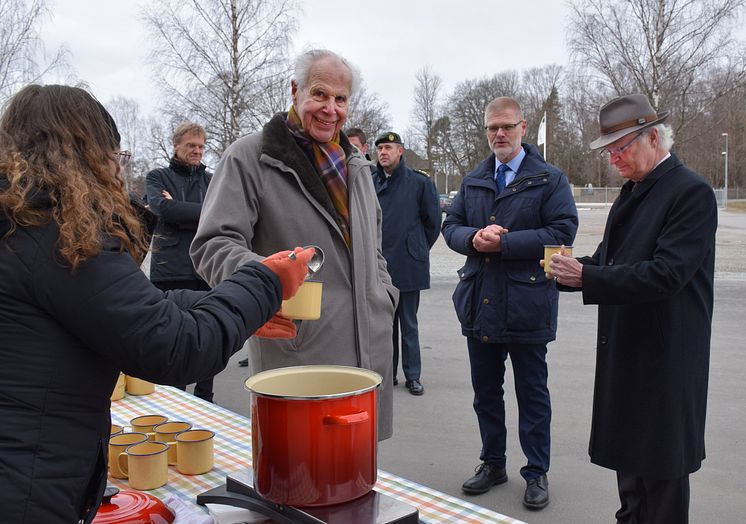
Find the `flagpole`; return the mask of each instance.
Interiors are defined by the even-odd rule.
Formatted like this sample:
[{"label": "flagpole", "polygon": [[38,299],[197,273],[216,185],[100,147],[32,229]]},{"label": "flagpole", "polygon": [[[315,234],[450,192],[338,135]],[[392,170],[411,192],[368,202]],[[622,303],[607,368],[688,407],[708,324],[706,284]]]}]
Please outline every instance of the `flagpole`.
[{"label": "flagpole", "polygon": [[545,161],[546,159],[546,112],[544,112],[543,117],[540,123],[538,132],[537,137],[537,145],[543,145],[543,154]]}]

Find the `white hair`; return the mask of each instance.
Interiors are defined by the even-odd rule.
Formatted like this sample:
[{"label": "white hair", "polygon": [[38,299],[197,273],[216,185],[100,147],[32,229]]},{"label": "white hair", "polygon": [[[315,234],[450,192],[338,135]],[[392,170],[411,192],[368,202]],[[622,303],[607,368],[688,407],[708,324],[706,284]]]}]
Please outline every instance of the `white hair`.
[{"label": "white hair", "polygon": [[674,143],[673,129],[668,124],[660,123],[645,130],[642,134],[650,134],[654,128],[658,131],[658,147],[663,150],[667,152],[671,149]]},{"label": "white hair", "polygon": [[351,94],[356,93],[361,83],[361,76],[359,70],[345,58],[332,51],[324,49],[312,49],[303,53],[296,58],[293,79],[300,90],[307,86],[312,66],[319,60],[329,58],[338,61],[349,69],[351,76]]}]

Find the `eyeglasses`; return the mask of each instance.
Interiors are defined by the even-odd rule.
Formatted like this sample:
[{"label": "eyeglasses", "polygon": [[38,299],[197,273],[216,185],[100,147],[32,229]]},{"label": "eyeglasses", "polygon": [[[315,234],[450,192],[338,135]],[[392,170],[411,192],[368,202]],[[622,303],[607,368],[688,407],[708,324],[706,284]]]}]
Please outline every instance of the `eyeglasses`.
[{"label": "eyeglasses", "polygon": [[314,101],[326,104],[331,100],[333,100],[334,104],[338,107],[343,109],[348,107],[349,103],[348,96],[344,95],[334,95],[327,93],[323,90],[318,88],[316,88],[310,91],[310,96]]},{"label": "eyeglasses", "polygon": [[501,129],[506,133],[513,131],[517,127],[524,121],[522,119],[516,123],[512,124],[496,125],[485,126],[484,128],[487,132],[491,134],[495,134]]},{"label": "eyeglasses", "polygon": [[602,148],[600,152],[604,157],[620,156],[637,140],[641,137],[643,133],[638,133],[635,137],[622,147],[614,148]]},{"label": "eyeglasses", "polygon": [[129,163],[132,157],[132,152],[127,150],[120,150],[122,151],[117,151],[113,153],[120,166],[124,167]]}]

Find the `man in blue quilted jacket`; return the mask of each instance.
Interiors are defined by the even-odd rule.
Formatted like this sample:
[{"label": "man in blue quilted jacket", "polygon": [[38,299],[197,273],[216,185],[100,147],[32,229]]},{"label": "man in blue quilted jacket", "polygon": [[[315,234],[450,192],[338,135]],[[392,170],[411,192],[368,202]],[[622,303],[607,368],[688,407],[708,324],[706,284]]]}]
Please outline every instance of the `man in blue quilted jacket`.
[{"label": "man in blue quilted jacket", "polygon": [[482,441],[481,462],[474,475],[461,486],[466,494],[485,494],[492,486],[506,482],[506,434],[503,383],[507,356],[511,358],[519,413],[519,439],[527,461],[520,471],[527,484],[522,504],[531,509],[541,509],[549,503],[547,473],[549,468],[551,407],[547,381],[548,372],[546,361],[547,343],[555,339],[558,308],[558,291],[553,281],[547,279],[540,264],[544,245],[572,245],[578,226],[577,212],[568,179],[561,171],[544,160],[535,146],[520,142],[527,128],[519,104],[511,98],[501,97],[490,102],[485,109],[485,132],[492,154],[466,176],[444,222],[442,230],[448,247],[468,257],[465,266],[459,270],[460,281],[453,296],[456,312],[467,340],[476,413]]}]

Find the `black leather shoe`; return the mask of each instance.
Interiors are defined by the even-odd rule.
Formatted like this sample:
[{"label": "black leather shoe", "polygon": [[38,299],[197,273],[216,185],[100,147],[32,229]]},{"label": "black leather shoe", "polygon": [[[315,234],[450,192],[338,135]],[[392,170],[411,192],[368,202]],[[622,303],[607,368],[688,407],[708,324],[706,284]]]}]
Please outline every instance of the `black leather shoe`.
[{"label": "black leather shoe", "polygon": [[424,394],[424,388],[419,380],[412,380],[410,381],[406,381],[405,384],[410,393],[413,395],[419,396]]},{"label": "black leather shoe", "polygon": [[541,509],[547,506],[549,502],[548,485],[547,477],[545,474],[536,478],[527,480],[527,485],[524,497],[523,503],[525,507],[536,510]]},{"label": "black leather shoe", "polygon": [[467,494],[476,495],[486,493],[492,486],[502,484],[507,482],[507,476],[505,468],[491,465],[486,463],[482,463],[475,469],[476,474],[462,484],[462,491]]},{"label": "black leather shoe", "polygon": [[246,358],[238,361],[238,366],[241,367],[248,367],[248,358]]},{"label": "black leather shoe", "polygon": [[397,377],[394,377],[393,380],[393,385],[396,386],[397,386],[399,382]]}]

